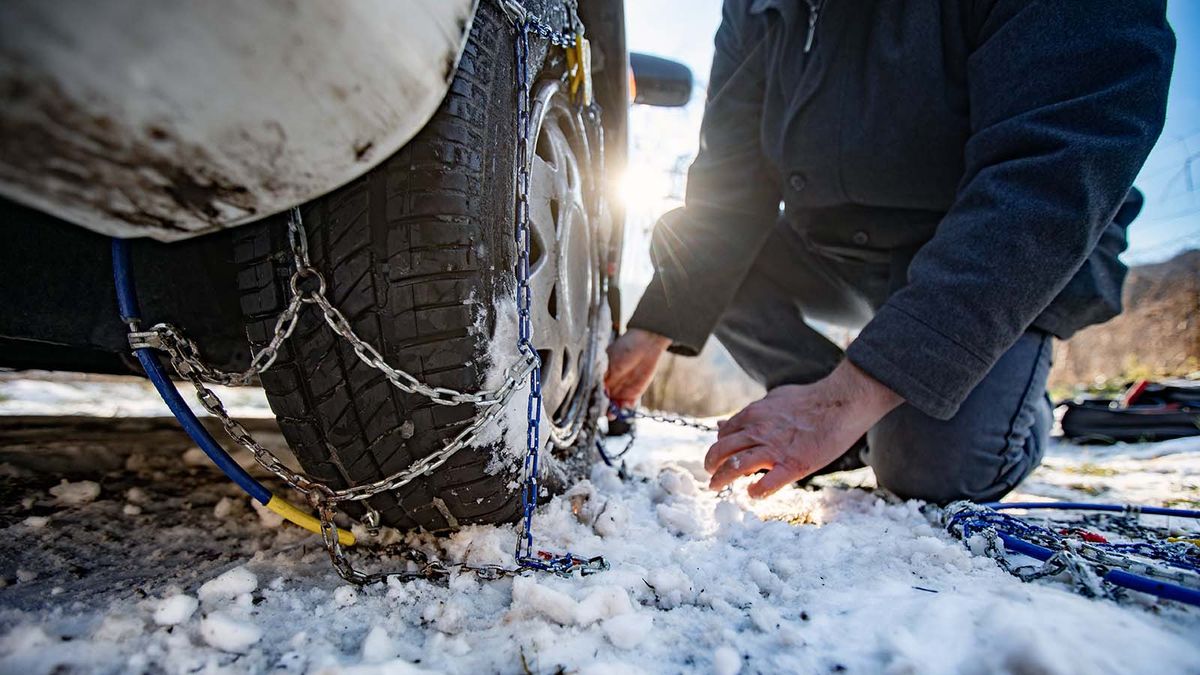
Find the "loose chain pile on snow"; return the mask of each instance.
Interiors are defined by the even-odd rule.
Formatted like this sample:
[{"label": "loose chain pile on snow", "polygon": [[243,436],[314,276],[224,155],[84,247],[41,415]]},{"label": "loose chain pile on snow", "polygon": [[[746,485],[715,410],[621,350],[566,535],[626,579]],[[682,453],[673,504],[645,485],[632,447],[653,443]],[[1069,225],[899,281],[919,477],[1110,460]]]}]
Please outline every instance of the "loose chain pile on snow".
[{"label": "loose chain pile on snow", "polygon": [[[1115,569],[1194,587],[1200,584],[1200,558],[1193,543],[1163,541],[1153,529],[1125,517],[1114,521],[1124,536],[1135,537],[1141,541],[1126,543],[1110,542],[1065,523],[1055,531],[971,502],[959,501],[949,505],[938,514],[946,530],[969,546],[974,542],[981,541],[984,555],[993,559],[1003,570],[1024,581],[1028,581],[1065,574],[1077,592],[1088,597],[1120,598],[1125,591],[1103,579],[1106,572]],[[1054,555],[1039,565],[1014,565],[1006,552],[1001,532],[1053,551]]]}]

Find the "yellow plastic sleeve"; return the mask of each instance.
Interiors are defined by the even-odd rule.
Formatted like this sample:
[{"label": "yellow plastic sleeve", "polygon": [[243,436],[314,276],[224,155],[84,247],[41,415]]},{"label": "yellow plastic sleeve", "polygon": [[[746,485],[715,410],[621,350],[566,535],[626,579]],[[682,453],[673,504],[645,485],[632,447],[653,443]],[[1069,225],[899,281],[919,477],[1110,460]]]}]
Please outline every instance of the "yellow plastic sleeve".
[{"label": "yellow plastic sleeve", "polygon": [[[322,534],[320,521],[284,499],[273,495],[266,505],[268,509],[289,521],[313,533]],[[347,529],[337,528],[338,542],[343,546],[353,546],[356,542],[354,535]]]}]

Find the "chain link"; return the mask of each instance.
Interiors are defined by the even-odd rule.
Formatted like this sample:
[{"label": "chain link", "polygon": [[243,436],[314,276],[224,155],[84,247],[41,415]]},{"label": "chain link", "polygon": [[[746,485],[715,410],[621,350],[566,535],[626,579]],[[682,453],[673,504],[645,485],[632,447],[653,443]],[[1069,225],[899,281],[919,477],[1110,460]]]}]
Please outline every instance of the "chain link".
[{"label": "chain link", "polygon": [[[526,11],[516,0],[497,0],[516,28],[515,54],[517,75],[518,173],[514,214],[518,259],[516,267],[520,358],[508,368],[498,389],[467,392],[427,385],[412,374],[389,365],[375,347],[361,338],[327,296],[325,276],[310,263],[307,238],[299,208],[292,208],[288,224],[288,241],[294,268],[288,282],[291,298],[276,320],[269,342],[252,355],[249,367],[241,372],[226,372],[210,366],[203,359],[197,345],[174,326],[162,322],[145,331],[132,331],[128,337],[132,349],[151,348],[166,352],[175,371],[191,384],[201,405],[220,421],[229,438],[250,452],[258,464],[306,497],[318,513],[323,540],[335,570],[347,581],[361,585],[390,578],[442,578],[456,570],[471,572],[486,580],[536,569],[569,576],[575,569],[586,575],[609,568],[603,557],[583,558],[567,553],[557,555],[533,549],[532,522],[539,495],[538,485],[542,402],[540,360],[532,343],[530,269],[529,168],[531,129],[528,60],[530,32],[559,47],[574,47],[576,36],[559,31]],[[472,405],[481,409],[472,422],[436,452],[377,482],[336,490],[288,467],[229,414],[220,398],[207,385],[243,386],[250,383],[274,364],[283,343],[293,334],[304,306],[313,305],[333,332],[349,344],[359,361],[383,374],[389,383],[405,393],[419,395],[443,406]],[[409,548],[400,552],[415,570],[368,574],[355,569],[338,540],[337,504],[364,500],[381,493],[393,491],[441,467],[458,451],[477,444],[485,430],[497,423],[522,381],[528,379],[526,454],[523,464],[522,504],[523,518],[515,552],[517,566],[446,564]],[[594,108],[588,118],[599,124],[599,110]]]}]

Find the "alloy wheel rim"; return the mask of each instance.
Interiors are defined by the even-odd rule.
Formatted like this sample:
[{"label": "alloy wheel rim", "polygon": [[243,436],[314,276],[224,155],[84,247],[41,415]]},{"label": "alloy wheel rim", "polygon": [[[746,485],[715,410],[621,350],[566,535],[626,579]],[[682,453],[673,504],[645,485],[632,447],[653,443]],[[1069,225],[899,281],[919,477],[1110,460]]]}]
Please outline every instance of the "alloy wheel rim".
[{"label": "alloy wheel rim", "polygon": [[531,100],[531,121],[535,132],[530,145],[531,156],[527,160],[530,172],[529,219],[531,232],[530,285],[534,300],[531,310],[533,344],[542,359],[541,387],[546,420],[550,422],[551,440],[561,447],[573,444],[587,412],[593,375],[600,300],[598,243],[587,204],[595,183],[590,178],[590,154],[584,122],[557,80],[541,83]]}]

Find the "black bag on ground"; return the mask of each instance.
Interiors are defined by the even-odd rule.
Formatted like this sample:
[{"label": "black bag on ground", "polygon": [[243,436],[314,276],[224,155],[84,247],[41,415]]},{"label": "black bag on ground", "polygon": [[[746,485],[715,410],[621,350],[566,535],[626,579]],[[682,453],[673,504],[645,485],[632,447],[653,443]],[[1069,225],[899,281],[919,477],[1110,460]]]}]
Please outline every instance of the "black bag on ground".
[{"label": "black bag on ground", "polygon": [[1081,443],[1151,442],[1200,435],[1200,382],[1184,380],[1154,383],[1137,382],[1121,399],[1078,399],[1064,403],[1066,410],[1061,421],[1063,435],[1070,440]]}]

